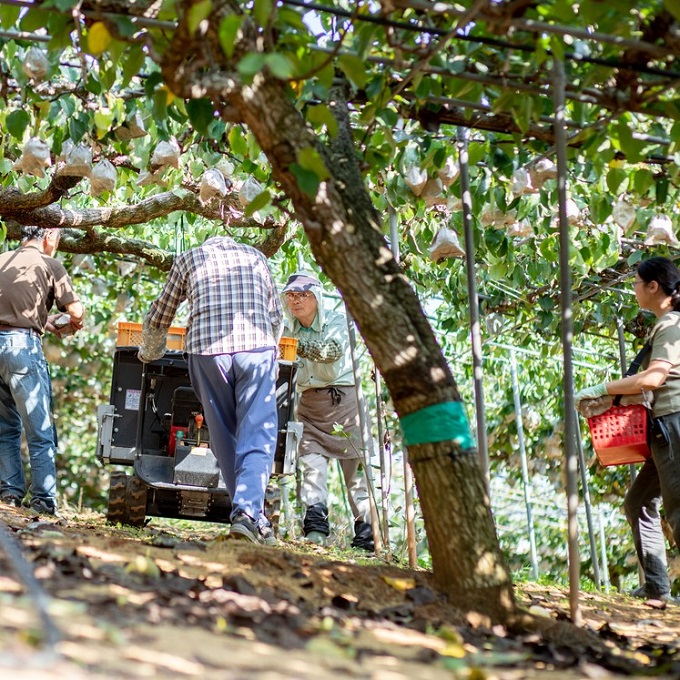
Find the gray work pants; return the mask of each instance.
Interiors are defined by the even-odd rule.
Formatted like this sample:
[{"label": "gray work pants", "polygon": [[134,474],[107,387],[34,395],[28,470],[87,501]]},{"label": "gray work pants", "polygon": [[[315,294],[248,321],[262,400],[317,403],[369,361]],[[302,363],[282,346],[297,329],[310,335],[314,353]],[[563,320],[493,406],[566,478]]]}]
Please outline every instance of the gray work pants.
[{"label": "gray work pants", "polygon": [[[328,505],[328,490],[327,486],[328,474],[329,458],[320,454],[311,453],[300,456],[299,461],[302,474],[301,500],[306,508],[318,504]],[[371,522],[369,499],[364,471],[359,469],[360,461],[357,457],[347,459],[338,459],[341,467],[348,494],[348,498],[354,521],[360,519],[367,523]]]},{"label": "gray work pants", "polygon": [[652,457],[644,463],[624,500],[624,508],[627,519],[632,529],[634,544],[644,573],[647,596],[662,595],[670,593],[670,583],[667,571],[666,542],[662,531],[660,519],[660,510],[662,503],[666,520],[671,527],[676,545],[680,547],[680,412],[661,417],[669,432],[670,443],[666,446],[652,445]]}]

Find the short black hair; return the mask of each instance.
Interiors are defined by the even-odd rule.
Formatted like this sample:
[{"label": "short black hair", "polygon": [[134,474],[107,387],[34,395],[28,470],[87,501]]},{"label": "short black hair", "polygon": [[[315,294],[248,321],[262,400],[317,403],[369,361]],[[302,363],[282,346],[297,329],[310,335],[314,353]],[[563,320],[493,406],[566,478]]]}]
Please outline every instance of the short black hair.
[{"label": "short black hair", "polygon": [[48,229],[42,227],[32,226],[21,226],[21,234],[22,240],[29,240],[40,239],[44,238],[48,230]]}]

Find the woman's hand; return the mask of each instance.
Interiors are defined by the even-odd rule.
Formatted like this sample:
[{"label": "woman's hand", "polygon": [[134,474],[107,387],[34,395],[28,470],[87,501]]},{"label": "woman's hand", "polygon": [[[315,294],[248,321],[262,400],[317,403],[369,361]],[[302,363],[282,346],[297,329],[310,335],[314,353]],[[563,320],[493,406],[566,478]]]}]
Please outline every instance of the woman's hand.
[{"label": "woman's hand", "polygon": [[607,395],[606,383],[603,383],[581,390],[574,395],[576,409],[578,410],[582,401],[588,399],[597,399]]}]

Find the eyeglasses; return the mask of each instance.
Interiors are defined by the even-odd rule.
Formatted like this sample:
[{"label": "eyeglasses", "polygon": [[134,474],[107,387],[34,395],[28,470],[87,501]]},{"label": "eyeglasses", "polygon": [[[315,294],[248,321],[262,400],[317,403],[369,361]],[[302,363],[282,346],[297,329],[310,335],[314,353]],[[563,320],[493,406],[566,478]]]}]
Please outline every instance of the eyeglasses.
[{"label": "eyeglasses", "polygon": [[286,299],[290,301],[301,300],[307,300],[313,297],[313,293],[309,292],[288,292],[284,295],[286,295]]}]

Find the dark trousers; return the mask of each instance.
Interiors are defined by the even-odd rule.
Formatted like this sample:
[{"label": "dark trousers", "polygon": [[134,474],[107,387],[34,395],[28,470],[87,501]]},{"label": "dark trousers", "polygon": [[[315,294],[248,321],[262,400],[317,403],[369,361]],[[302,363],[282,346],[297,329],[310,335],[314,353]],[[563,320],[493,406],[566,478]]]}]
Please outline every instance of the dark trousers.
[{"label": "dark trousers", "polygon": [[670,592],[670,583],[667,571],[666,543],[661,526],[660,510],[662,503],[666,520],[671,527],[676,547],[680,545],[680,412],[661,417],[669,432],[669,444],[665,446],[652,445],[652,457],[644,463],[624,500],[624,511],[632,530],[634,543],[645,577],[646,590],[649,595],[662,595]]}]

